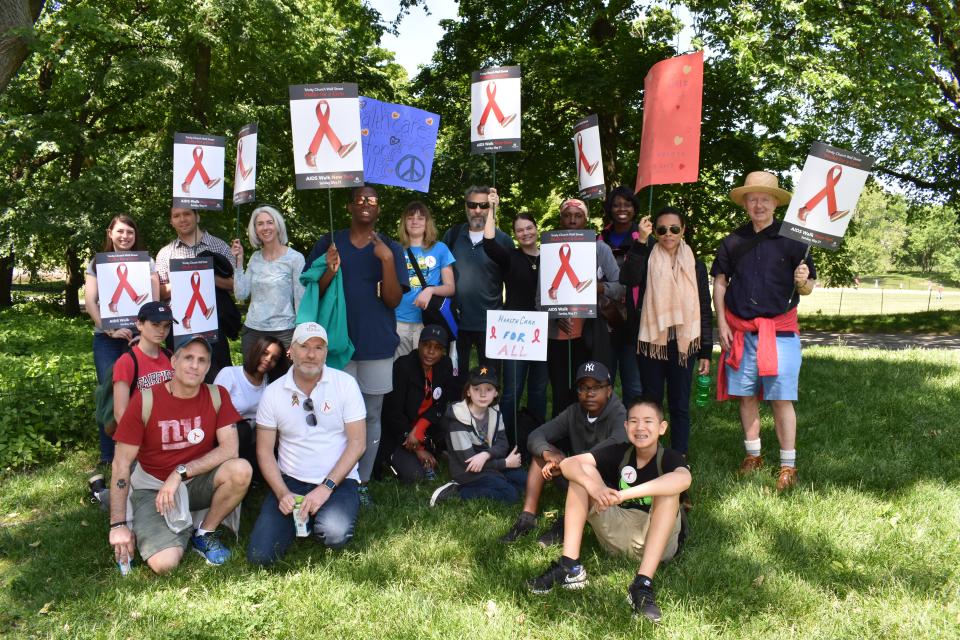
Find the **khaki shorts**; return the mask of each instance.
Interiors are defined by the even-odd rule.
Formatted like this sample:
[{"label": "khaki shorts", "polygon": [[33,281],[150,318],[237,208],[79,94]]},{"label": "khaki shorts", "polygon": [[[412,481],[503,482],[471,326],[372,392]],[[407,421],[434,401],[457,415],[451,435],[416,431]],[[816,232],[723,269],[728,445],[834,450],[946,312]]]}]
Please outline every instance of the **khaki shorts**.
[{"label": "khaki shorts", "polygon": [[[602,546],[610,553],[630,555],[641,561],[649,526],[650,518],[648,513],[640,509],[613,506],[600,513],[593,512],[588,516],[588,520]],[[676,520],[661,560],[671,560],[678,550],[678,540],[681,527],[681,517],[678,509]]]},{"label": "khaki shorts", "polygon": [[[192,526],[179,533],[173,532],[167,525],[163,515],[156,510],[156,498],[158,490],[139,489],[130,492],[134,519],[133,528],[139,553],[144,560],[165,549],[178,546],[185,550],[193,533]],[[195,510],[209,508],[214,491],[214,477],[220,466],[208,472],[190,479],[187,483],[187,487],[191,510]]]}]

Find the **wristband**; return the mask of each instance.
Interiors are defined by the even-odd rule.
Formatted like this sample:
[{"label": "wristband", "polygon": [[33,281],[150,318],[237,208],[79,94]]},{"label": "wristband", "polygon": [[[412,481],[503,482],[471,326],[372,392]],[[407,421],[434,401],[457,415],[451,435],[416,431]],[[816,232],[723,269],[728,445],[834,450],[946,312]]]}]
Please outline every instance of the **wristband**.
[{"label": "wristband", "polygon": [[116,529],[122,527],[127,527],[128,525],[127,521],[118,521],[120,522],[111,523],[109,527],[110,530]]}]

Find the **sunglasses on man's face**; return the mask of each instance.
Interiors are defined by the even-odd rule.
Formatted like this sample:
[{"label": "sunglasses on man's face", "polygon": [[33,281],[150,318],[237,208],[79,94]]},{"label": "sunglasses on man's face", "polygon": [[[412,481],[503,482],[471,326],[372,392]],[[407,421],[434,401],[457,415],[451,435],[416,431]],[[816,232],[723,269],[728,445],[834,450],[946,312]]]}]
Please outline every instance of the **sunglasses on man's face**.
[{"label": "sunglasses on man's face", "polygon": [[359,205],[369,204],[374,206],[378,204],[378,196],[359,196],[354,199],[354,204]]},{"label": "sunglasses on man's face", "polygon": [[659,226],[655,229],[658,235],[666,235],[668,231],[674,235],[679,235],[682,229],[680,225],[671,225],[667,226]]},{"label": "sunglasses on man's face", "polygon": [[308,398],[303,401],[302,406],[304,410],[308,412],[306,418],[306,422],[308,426],[313,427],[317,426],[317,418],[312,398]]},{"label": "sunglasses on man's face", "polygon": [[472,209],[481,208],[479,209],[485,210],[490,207],[490,202],[477,202],[467,201],[466,204],[467,208]]}]

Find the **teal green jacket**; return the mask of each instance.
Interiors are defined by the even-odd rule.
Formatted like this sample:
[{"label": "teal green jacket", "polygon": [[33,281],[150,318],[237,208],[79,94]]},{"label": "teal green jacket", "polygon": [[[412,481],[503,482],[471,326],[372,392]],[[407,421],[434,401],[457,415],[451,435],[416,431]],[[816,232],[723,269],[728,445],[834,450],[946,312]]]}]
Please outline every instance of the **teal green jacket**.
[{"label": "teal green jacket", "polygon": [[305,287],[297,315],[296,323],[315,322],[323,326],[328,334],[328,352],[326,364],[336,369],[343,370],[352,357],[355,349],[348,335],[346,304],[344,295],[342,274],[338,269],[324,296],[320,297],[319,281],[326,269],[325,257],[321,256],[300,275],[300,281]]}]

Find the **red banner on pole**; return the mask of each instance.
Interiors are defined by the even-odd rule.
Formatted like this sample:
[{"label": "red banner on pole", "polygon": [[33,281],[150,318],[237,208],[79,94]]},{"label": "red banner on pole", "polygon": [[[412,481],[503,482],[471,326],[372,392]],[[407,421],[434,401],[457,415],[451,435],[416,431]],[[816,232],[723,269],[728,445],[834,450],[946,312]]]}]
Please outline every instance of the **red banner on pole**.
[{"label": "red banner on pole", "polygon": [[635,192],[648,185],[693,182],[698,181],[703,82],[703,52],[696,52],[661,61],[652,67],[645,78],[643,128]]}]

